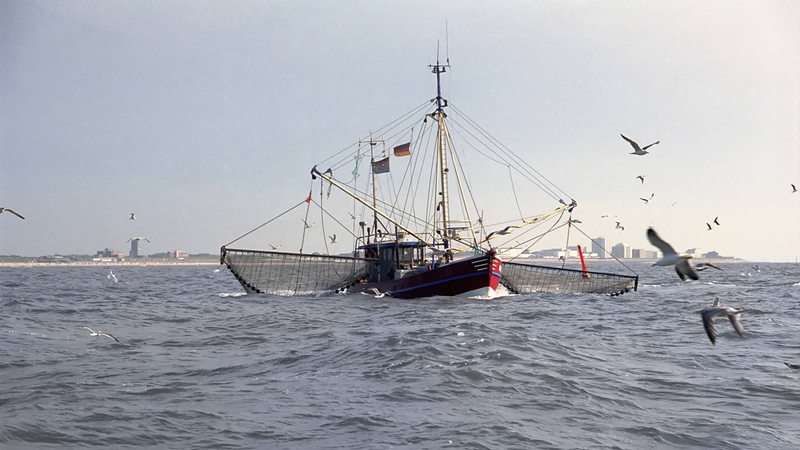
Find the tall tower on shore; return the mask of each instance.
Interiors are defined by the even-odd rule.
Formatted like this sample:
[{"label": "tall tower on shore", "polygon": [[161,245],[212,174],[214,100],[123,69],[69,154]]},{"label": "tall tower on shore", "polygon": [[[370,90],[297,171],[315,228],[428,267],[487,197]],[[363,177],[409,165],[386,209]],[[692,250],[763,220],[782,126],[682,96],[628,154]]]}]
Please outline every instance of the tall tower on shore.
[{"label": "tall tower on shore", "polygon": [[597,254],[597,257],[602,259],[607,257],[606,250],[606,239],[603,237],[596,237],[592,242],[592,247],[591,251]]},{"label": "tall tower on shore", "polygon": [[139,240],[145,240],[150,243],[149,239],[145,237],[132,237],[126,242],[130,242],[131,247],[130,248],[129,257],[134,258],[139,258]]}]

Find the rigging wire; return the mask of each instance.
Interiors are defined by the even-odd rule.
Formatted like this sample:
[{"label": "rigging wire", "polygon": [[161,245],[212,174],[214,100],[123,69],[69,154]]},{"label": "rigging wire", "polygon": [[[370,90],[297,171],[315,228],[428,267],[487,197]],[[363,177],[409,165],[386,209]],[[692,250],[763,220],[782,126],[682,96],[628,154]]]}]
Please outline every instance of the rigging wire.
[{"label": "rigging wire", "polygon": [[[539,241],[549,234],[555,230],[560,228],[566,225],[565,223],[559,224],[564,213],[564,211],[562,211],[558,218],[554,220],[552,225],[544,232],[527,240],[520,243],[529,247],[538,244]],[[507,262],[512,262],[520,256],[516,255],[508,260]],[[557,228],[556,225],[560,225]]]},{"label": "rigging wire", "polygon": [[305,240],[306,232],[310,227],[308,224],[308,219],[310,208],[312,198],[310,192],[309,195],[305,215],[303,219],[303,230],[301,240],[300,251],[298,252],[303,253],[303,251]]},{"label": "rigging wire", "polygon": [[514,198],[518,211],[520,214],[520,219],[524,221],[524,216],[521,209],[518,196],[517,195],[513,179],[513,176],[510,165],[508,165],[509,177],[510,182]]},{"label": "rigging wire", "polygon": [[594,239],[590,237],[578,227],[573,224],[575,227],[575,229],[587,238],[594,244],[596,245],[604,251],[604,255],[609,255],[615,260],[630,271],[638,276],[638,273],[625,264],[625,263],[608,251]]},{"label": "rigging wire", "polygon": [[287,214],[293,210],[299,207],[304,203],[307,203],[311,196],[311,192],[309,192],[309,197],[276,216],[272,218],[251,230],[236,238],[222,247],[226,247],[240,240],[265,226],[283,216]]},{"label": "rigging wire", "polygon": [[[322,204],[323,199],[324,181],[321,177],[320,179],[320,201],[318,204],[320,212],[320,225],[322,232],[322,238],[324,243],[325,249],[326,254],[330,254],[328,247],[328,241],[326,232],[325,228],[324,211]],[[318,202],[313,202],[316,204]]]},{"label": "rigging wire", "polygon": [[572,215],[570,214],[567,221],[567,230],[566,235],[565,250],[565,254],[562,261],[562,270],[565,266],[568,252],[569,252],[569,247],[570,231],[572,227]]},{"label": "rigging wire", "polygon": [[[471,143],[468,139],[464,139],[464,142],[475,151],[491,161],[504,166],[509,166],[507,158],[505,158],[496,151],[492,149],[490,145],[486,143],[463,125],[458,122],[455,117],[451,117],[450,122],[456,126],[454,131],[458,132],[459,128],[473,139],[479,142],[489,151],[495,155],[495,157],[488,155],[479,148]],[[561,199],[553,190],[531,173],[526,173],[518,166],[513,166],[517,171],[532,183],[555,200]],[[516,160],[515,163],[519,164]]]},{"label": "rigging wire", "polygon": [[463,117],[474,127],[493,142],[498,148],[502,150],[508,155],[514,159],[520,164],[534,173],[543,180],[547,181],[555,189],[568,198],[574,198],[568,194],[539,172],[528,163],[503,144],[490,133],[484,129],[463,112],[450,103],[449,106],[455,111]]},{"label": "rigging wire", "polygon": [[[349,161],[354,147],[359,149],[359,143],[365,140],[369,142],[370,136],[366,136],[358,141],[344,148],[333,155],[319,162],[317,165],[323,167],[329,163],[334,170],[340,168]],[[370,135],[379,135],[387,133],[406,121],[411,117],[417,117],[420,112],[430,107],[430,101],[426,101],[386,124],[373,131]]]}]

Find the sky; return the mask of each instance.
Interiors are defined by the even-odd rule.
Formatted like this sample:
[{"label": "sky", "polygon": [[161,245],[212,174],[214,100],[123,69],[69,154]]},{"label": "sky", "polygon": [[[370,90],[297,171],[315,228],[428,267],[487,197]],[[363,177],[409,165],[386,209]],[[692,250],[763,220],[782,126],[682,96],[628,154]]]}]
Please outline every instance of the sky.
[{"label": "sky", "polygon": [[[796,261],[800,254],[800,193],[791,194],[791,183],[800,188],[800,5],[797,1],[608,1],[602,2],[524,1],[135,1],[7,1],[0,2],[0,205],[24,214],[26,220],[0,213],[0,255],[92,254],[107,247],[127,252],[129,237],[147,236],[139,252],[154,253],[176,249],[193,253],[217,253],[219,247],[291,206],[308,193],[308,173],[312,165],[436,94],[429,68],[439,54],[450,58],[444,96],[578,200],[577,216],[588,234],[650,250],[644,231],[651,225],[680,251],[694,247],[754,261]],[[660,141],[647,156],[634,156],[621,133],[643,144]],[[717,217],[721,225],[709,233],[705,224]],[[626,226],[622,232],[604,215]],[[647,206],[638,198],[655,194]],[[645,174],[644,186],[634,177]]]}]

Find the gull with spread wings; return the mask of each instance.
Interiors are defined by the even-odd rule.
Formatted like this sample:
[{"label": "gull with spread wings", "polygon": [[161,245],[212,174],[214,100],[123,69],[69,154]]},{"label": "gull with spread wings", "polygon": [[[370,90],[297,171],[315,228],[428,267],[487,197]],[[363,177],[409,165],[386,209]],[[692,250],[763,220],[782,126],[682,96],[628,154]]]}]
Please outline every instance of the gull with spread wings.
[{"label": "gull with spread wings", "polygon": [[634,141],[621,134],[620,134],[622,138],[628,142],[635,150],[630,154],[639,155],[644,155],[650,152],[645,151],[652,146],[660,143],[660,141],[657,141],[648,145],[644,147],[640,147],[640,145]]},{"label": "gull with spread wings", "polygon": [[727,317],[731,323],[736,332],[741,336],[743,335],[743,329],[740,322],[740,315],[743,310],[721,305],[719,299],[717,298],[712,306],[705,308],[701,311],[701,315],[704,327],[711,343],[715,345],[716,339],[716,330],[713,322],[718,317]]},{"label": "gull with spread wings", "polygon": [[680,255],[675,251],[671,245],[660,238],[653,228],[648,228],[647,233],[647,237],[651,244],[658,248],[664,256],[652,266],[667,266],[674,265],[677,273],[681,280],[685,280],[689,278],[697,281],[699,277],[688,261],[693,256],[689,255]]},{"label": "gull with spread wings", "polygon": [[25,220],[25,217],[24,217],[15,211],[9,208],[4,207],[0,207],[0,213],[2,213],[7,212],[12,214],[15,215],[21,219]]}]

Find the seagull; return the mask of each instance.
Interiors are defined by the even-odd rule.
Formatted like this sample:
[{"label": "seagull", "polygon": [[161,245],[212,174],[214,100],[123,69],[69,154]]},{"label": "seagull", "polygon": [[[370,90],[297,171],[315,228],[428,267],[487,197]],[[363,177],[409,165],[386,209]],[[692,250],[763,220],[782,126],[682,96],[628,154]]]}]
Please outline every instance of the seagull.
[{"label": "seagull", "polygon": [[119,343],[120,341],[115,337],[110,334],[99,331],[96,331],[88,327],[84,327],[82,328],[86,329],[90,331],[90,336],[104,336],[114,340]]},{"label": "seagull", "polygon": [[144,237],[133,237],[129,239],[126,242],[136,241],[145,240],[149,243],[151,243],[151,242],[148,238]]},{"label": "seagull", "polygon": [[710,263],[697,263],[695,267],[696,270],[699,271],[707,270],[709,268],[713,268],[718,270],[722,270],[721,268]]},{"label": "seagull", "polygon": [[137,218],[135,214],[136,213],[131,212],[130,215],[129,220],[136,220]]},{"label": "seagull", "polygon": [[282,246],[281,244],[273,244],[269,243],[268,245],[270,246],[272,250],[276,250]]},{"label": "seagull", "polygon": [[314,224],[314,223],[309,224],[305,219],[300,219],[303,221],[305,229],[311,228]]},{"label": "seagull", "polygon": [[792,193],[794,193],[798,192],[798,190],[795,186],[794,184],[791,184],[792,189]]},{"label": "seagull", "polygon": [[792,369],[800,369],[800,364],[792,364],[785,362],[783,363],[788,367]]},{"label": "seagull", "polygon": [[333,236],[328,236],[331,242],[331,244],[336,243],[336,234],[331,235]]},{"label": "seagull", "polygon": [[636,178],[640,179],[642,184],[643,184],[645,180],[645,176],[643,175],[638,175]]},{"label": "seagull", "polygon": [[630,154],[644,155],[650,152],[645,151],[650,147],[659,143],[661,141],[657,141],[642,148],[639,144],[621,134],[620,134],[622,138],[628,142],[634,149],[635,151]]},{"label": "seagull", "polygon": [[741,336],[743,335],[743,330],[740,321],[740,315],[743,310],[719,305],[719,299],[717,298],[711,307],[704,308],[701,312],[702,321],[706,332],[712,344],[715,345],[716,337],[716,331],[713,322],[718,317],[723,317],[727,316],[736,332]]},{"label": "seagull", "polygon": [[108,268],[107,271],[108,271],[107,278],[113,280],[114,283],[118,283],[118,279],[117,278],[110,268]]},{"label": "seagull", "polygon": [[570,224],[577,223],[581,223],[583,222],[578,219],[574,219],[570,218],[569,221]]},{"label": "seagull", "polygon": [[709,231],[712,230],[712,226],[708,223],[706,223],[707,226]]},{"label": "seagull", "polygon": [[619,221],[617,221],[616,224],[615,229],[620,229],[624,231],[624,225],[623,227]]},{"label": "seagull", "polygon": [[718,221],[718,217],[715,217],[714,221],[713,222],[718,226],[721,224]]},{"label": "seagull", "polygon": [[651,196],[648,198],[639,198],[646,203],[644,204],[646,204],[654,197],[654,193],[651,193]]},{"label": "seagull", "polygon": [[681,280],[685,281],[687,277],[697,281],[699,277],[689,263],[688,259],[692,257],[691,255],[678,255],[671,245],[666,242],[659,237],[653,228],[648,228],[647,233],[647,237],[651,244],[658,248],[664,256],[652,266],[667,266],[674,265],[677,273]]},{"label": "seagull", "polygon": [[7,212],[11,213],[15,215],[21,219],[25,220],[25,217],[24,217],[15,211],[9,208],[1,207],[0,208],[0,213]]}]

